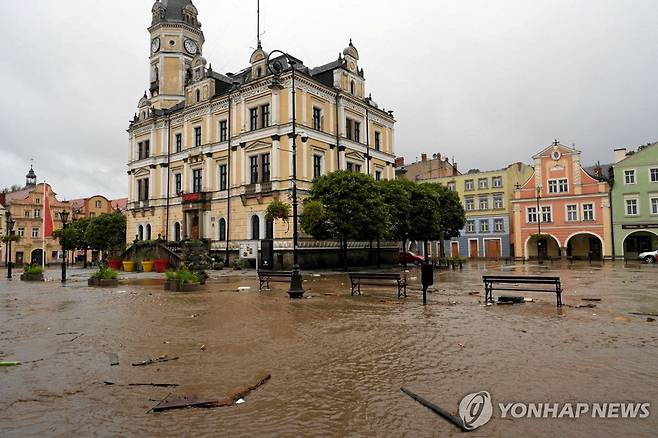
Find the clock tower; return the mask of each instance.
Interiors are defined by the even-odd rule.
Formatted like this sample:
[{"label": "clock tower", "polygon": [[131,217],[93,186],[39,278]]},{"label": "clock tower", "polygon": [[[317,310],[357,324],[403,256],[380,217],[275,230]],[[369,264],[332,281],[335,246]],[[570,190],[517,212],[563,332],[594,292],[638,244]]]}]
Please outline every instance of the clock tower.
[{"label": "clock tower", "polygon": [[200,23],[197,18],[198,12],[191,0],[157,0],[154,4],[152,10],[152,23],[149,29],[150,37],[150,79],[151,105],[153,109],[167,109],[185,100],[185,87],[194,58],[201,56],[203,44],[205,40]]}]

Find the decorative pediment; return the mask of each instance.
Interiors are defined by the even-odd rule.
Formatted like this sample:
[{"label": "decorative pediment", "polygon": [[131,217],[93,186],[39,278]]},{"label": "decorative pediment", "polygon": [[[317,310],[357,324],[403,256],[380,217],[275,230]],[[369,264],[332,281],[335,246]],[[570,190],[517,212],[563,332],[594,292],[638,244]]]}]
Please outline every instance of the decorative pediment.
[{"label": "decorative pediment", "polygon": [[362,154],[358,152],[353,151],[346,154],[346,158],[356,161],[363,161],[365,160],[365,156]]},{"label": "decorative pediment", "polygon": [[551,172],[555,172],[564,171],[565,169],[565,167],[561,165],[556,165],[558,164],[551,166],[550,171]]},{"label": "decorative pediment", "polygon": [[141,169],[134,171],[134,175],[138,178],[148,176],[150,175],[150,171],[149,170],[145,168],[141,168]]},{"label": "decorative pediment", "polygon": [[272,144],[259,140],[250,144],[245,147],[245,150],[247,153],[260,150],[272,148]]}]

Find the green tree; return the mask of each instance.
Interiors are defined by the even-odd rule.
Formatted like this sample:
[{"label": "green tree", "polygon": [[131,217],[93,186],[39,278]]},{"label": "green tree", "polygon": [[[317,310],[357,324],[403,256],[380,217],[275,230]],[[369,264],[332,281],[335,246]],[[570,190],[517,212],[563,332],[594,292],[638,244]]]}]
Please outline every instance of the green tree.
[{"label": "green tree", "polygon": [[413,209],[411,195],[415,182],[403,179],[398,180],[383,180],[378,182],[380,186],[382,197],[388,211],[390,222],[386,237],[394,240],[403,242],[403,248],[406,248],[406,243],[410,235],[413,222]]},{"label": "green tree", "polygon": [[[373,178],[364,174],[341,171],[337,171],[321,177],[316,180],[305,203],[305,209],[301,216],[302,228],[305,232],[317,239],[330,237],[341,241],[343,264],[347,270],[347,241],[352,240],[372,241],[383,238],[387,233],[390,225],[389,212],[385,205],[380,187]],[[314,201],[321,205],[311,204]]]},{"label": "green tree", "polygon": [[121,213],[113,213],[111,214],[103,214],[94,218],[91,218],[87,226],[85,237],[90,249],[113,253],[114,254],[125,249],[126,241],[126,219]]},{"label": "green tree", "polygon": [[66,230],[60,229],[53,231],[53,237],[59,239],[60,243],[65,250],[76,250],[78,249],[83,250],[88,249],[89,246],[86,237],[86,233],[90,220],[86,218],[78,219],[67,225]]}]

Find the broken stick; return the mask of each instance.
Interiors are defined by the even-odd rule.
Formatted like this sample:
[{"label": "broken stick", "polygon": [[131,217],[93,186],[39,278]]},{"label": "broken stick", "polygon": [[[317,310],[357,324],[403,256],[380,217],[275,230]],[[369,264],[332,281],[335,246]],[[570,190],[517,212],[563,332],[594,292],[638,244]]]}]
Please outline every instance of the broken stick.
[{"label": "broken stick", "polygon": [[155,359],[151,359],[140,362],[134,363],[132,363],[132,366],[143,366],[150,365],[156,363],[160,363],[177,360],[179,359],[178,357],[174,357],[170,358],[169,357],[165,355]]},{"label": "broken stick", "polygon": [[432,403],[418,395],[403,387],[400,390],[421,404],[445,419],[452,423],[463,431],[466,432],[471,431],[465,427],[462,419],[452,414],[451,413],[435,404]]}]

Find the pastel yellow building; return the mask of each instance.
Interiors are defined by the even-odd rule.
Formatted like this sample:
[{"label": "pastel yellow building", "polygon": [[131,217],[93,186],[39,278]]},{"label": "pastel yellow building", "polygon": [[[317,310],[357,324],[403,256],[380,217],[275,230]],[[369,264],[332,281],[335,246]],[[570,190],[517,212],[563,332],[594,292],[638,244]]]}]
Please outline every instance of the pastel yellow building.
[{"label": "pastel yellow building", "polygon": [[[285,223],[266,223],[265,210],[272,200],[290,201],[292,182],[292,68],[284,57],[276,57],[284,66],[278,87],[268,69],[268,55],[259,42],[247,67],[235,73],[216,73],[203,56],[204,37],[196,8],[190,0],[161,0],[154,3],[152,24],[149,29],[151,81],[149,90],[139,102],[136,115],[129,128],[129,156],[128,242],[148,227],[151,236],[160,235],[168,240],[207,239],[213,242],[213,249],[237,248],[242,241],[275,238],[279,247],[291,247],[292,231]],[[296,80],[297,160],[297,187],[302,199],[315,178],[338,169],[366,173],[378,179],[394,179],[394,116],[376,105],[367,91],[364,71],[359,64],[359,53],[351,41],[338,58],[320,67],[309,68],[293,56]]]}]

